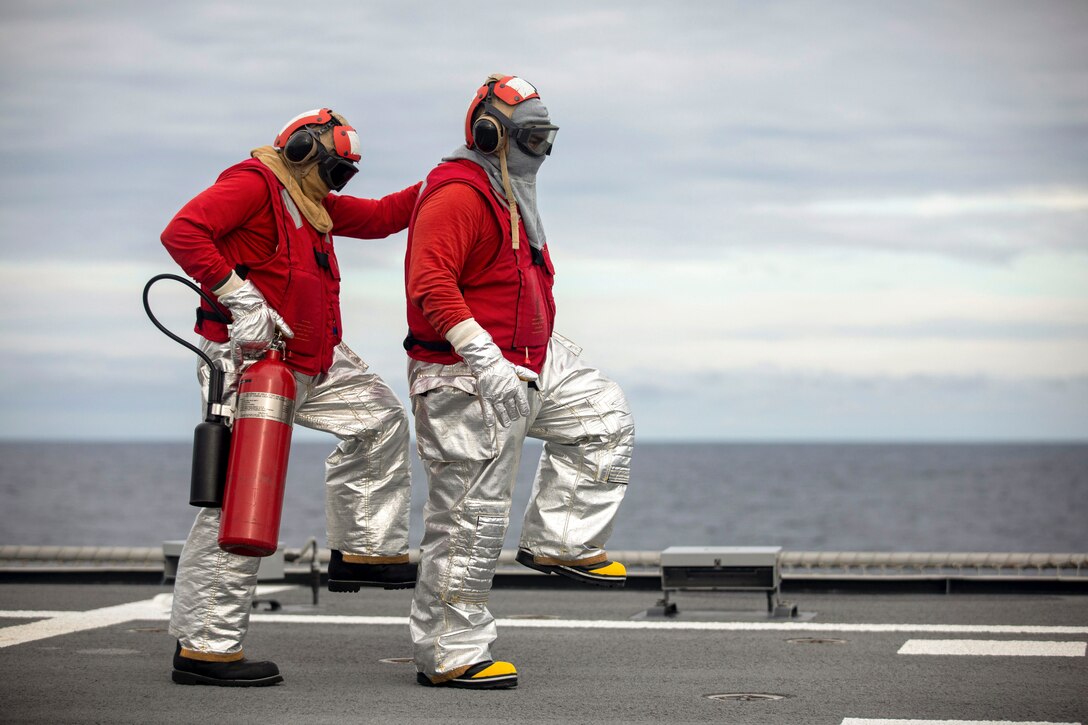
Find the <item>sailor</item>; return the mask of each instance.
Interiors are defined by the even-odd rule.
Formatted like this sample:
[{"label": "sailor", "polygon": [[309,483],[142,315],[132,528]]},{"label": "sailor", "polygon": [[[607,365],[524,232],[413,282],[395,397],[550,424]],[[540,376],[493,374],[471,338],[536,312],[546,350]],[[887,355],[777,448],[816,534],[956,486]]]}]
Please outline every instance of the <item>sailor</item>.
[{"label": "sailor", "polygon": [[[391,389],[343,342],[339,304],[340,274],[331,234],[364,239],[382,238],[406,228],[419,190],[418,184],[376,200],[336,195],[358,171],[359,137],[343,116],[323,107],[298,115],[283,128],[272,145],[254,149],[248,159],[225,170],[213,185],[188,202],[166,227],[161,240],[175,261],[219,302],[198,308],[196,328],[204,352],[227,372],[225,403],[233,403],[238,371],[261,355],[279,334],[285,339],[285,363],[293,369],[298,384],[294,423],[333,434],[341,441],[325,463],[325,500],[328,544],[333,551],[328,573],[331,591],[358,591],[361,587],[408,588],[414,586],[416,566],[407,560],[410,495],[407,413]],[[244,659],[243,648],[260,559],[221,551],[216,543],[221,509],[206,508],[199,511],[179,560],[169,632],[178,639],[172,680],[182,684],[242,686],[271,685],[283,680],[275,663]],[[210,371],[202,364],[198,374],[206,403]]]},{"label": "sailor", "polygon": [[622,564],[610,561],[604,548],[628,482],[634,430],[627,402],[619,386],[582,361],[579,346],[554,331],[553,267],[536,199],[536,176],[558,132],[533,85],[516,76],[491,75],[472,98],[465,121],[465,142],[428,175],[410,224],[406,263],[409,381],[418,447],[430,483],[419,575],[409,621],[419,684],[482,689],[516,687],[517,673],[513,663],[493,660],[490,649],[497,627],[486,603],[509,519],[512,493],[526,436],[545,441],[515,559],[527,567],[600,586],[622,586],[627,573]]}]

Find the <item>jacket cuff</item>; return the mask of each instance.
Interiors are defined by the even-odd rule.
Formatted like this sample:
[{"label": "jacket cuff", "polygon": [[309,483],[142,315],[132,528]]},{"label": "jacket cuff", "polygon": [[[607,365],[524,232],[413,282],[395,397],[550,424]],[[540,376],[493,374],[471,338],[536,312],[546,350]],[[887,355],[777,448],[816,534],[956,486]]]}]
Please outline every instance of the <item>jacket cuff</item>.
[{"label": "jacket cuff", "polygon": [[480,334],[486,332],[483,327],[478,324],[475,319],[470,317],[455,325],[447,331],[445,336],[448,342],[451,344],[455,351],[459,350],[463,345]]},{"label": "jacket cuff", "polygon": [[239,289],[246,282],[236,272],[232,271],[229,277],[217,287],[211,291],[218,297],[231,293]]}]

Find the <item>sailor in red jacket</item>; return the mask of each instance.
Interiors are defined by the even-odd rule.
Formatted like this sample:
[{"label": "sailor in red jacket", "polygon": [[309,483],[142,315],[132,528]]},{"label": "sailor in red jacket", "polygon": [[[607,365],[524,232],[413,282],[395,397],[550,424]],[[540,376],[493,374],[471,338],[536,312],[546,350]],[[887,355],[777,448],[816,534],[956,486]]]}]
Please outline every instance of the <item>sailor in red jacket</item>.
[{"label": "sailor in red jacket", "polygon": [[[361,586],[413,587],[416,567],[407,561],[410,478],[407,413],[392,391],[343,341],[339,305],[340,275],[331,234],[368,239],[382,238],[406,228],[419,191],[419,184],[377,200],[336,195],[355,174],[360,157],[358,136],[341,115],[319,108],[290,120],[271,145],[253,150],[251,158],[224,171],[213,185],[186,204],[166,227],[161,240],[171,255],[219,304],[201,303],[196,326],[204,352],[226,372],[227,405],[233,402],[237,371],[260,356],[279,334],[286,342],[285,361],[294,371],[298,387],[295,423],[336,435],[341,441],[326,463],[326,511],[328,542],[333,554],[329,567],[329,588],[334,591],[358,591]],[[242,651],[260,559],[223,552],[217,544],[220,509],[201,509],[182,552],[175,584],[170,631],[178,640],[172,679],[182,684],[271,685],[282,680],[275,663],[245,660]],[[202,363],[199,375],[206,400],[209,371]]]},{"label": "sailor in red jacket", "polygon": [[428,474],[429,496],[418,580],[410,620],[418,682],[424,685],[487,689],[517,686],[517,671],[511,663],[494,661],[489,650],[497,629],[486,604],[506,528],[524,440],[528,435],[545,443],[521,533],[517,561],[534,569],[601,586],[623,586],[626,572],[622,564],[610,561],[604,549],[628,482],[635,427],[620,387],[580,360],[580,348],[554,331],[553,267],[536,204],[536,172],[550,151],[557,129],[533,86],[514,76],[494,75],[476,92],[466,117],[466,143],[429,174],[410,223],[406,268],[409,380],[419,452]]}]

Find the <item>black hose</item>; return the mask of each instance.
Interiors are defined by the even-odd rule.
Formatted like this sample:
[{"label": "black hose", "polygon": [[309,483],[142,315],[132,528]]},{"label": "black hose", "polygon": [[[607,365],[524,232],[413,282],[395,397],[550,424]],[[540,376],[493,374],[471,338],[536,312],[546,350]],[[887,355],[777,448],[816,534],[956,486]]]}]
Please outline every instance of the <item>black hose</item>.
[{"label": "black hose", "polygon": [[202,290],[188,279],[172,274],[160,274],[151,278],[145,285],[142,296],[145,313],[156,327],[167,336],[195,353],[210,367],[214,368],[211,359],[200,349],[173,333],[160,323],[151,310],[148,297],[151,288],[156,282],[166,279],[177,281],[187,286],[196,292],[206,301],[214,307],[215,302]]},{"label": "black hose", "polygon": [[195,353],[209,366],[210,374],[208,400],[209,410],[208,414],[210,418],[211,405],[221,403],[223,390],[224,374],[204,352],[189,342],[176,335],[159,322],[151,310],[149,302],[149,292],[154,283],[167,279],[179,282],[187,286],[214,307],[216,302],[195,284],[186,278],[172,274],[160,274],[151,278],[144,287],[142,296],[144,309],[151,322],[168,337]]},{"label": "black hose", "polygon": [[143,303],[146,314],[153,324],[168,337],[195,353],[209,366],[209,383],[205,421],[197,426],[194,434],[193,457],[189,503],[197,507],[219,508],[222,504],[226,475],[229,462],[231,431],[221,405],[223,397],[225,374],[202,350],[173,333],[160,323],[151,310],[149,302],[149,291],[156,282],[167,279],[182,283],[199,294],[203,300],[214,306],[216,302],[189,280],[175,274],[162,274],[152,277],[143,288]]}]

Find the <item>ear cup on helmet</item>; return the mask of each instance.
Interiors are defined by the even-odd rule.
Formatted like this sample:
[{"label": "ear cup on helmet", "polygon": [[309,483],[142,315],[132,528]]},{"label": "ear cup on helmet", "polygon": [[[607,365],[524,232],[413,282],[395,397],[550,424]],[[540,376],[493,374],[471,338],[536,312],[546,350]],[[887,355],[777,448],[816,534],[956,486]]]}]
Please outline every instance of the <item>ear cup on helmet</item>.
[{"label": "ear cup on helmet", "polygon": [[504,134],[502,126],[489,116],[485,115],[474,121],[472,128],[473,145],[480,151],[484,153],[493,153],[499,148],[503,140]]},{"label": "ear cup on helmet", "polygon": [[292,134],[284,145],[283,150],[284,157],[290,162],[297,163],[304,161],[313,153],[316,141],[311,134],[304,130],[300,129]]}]

